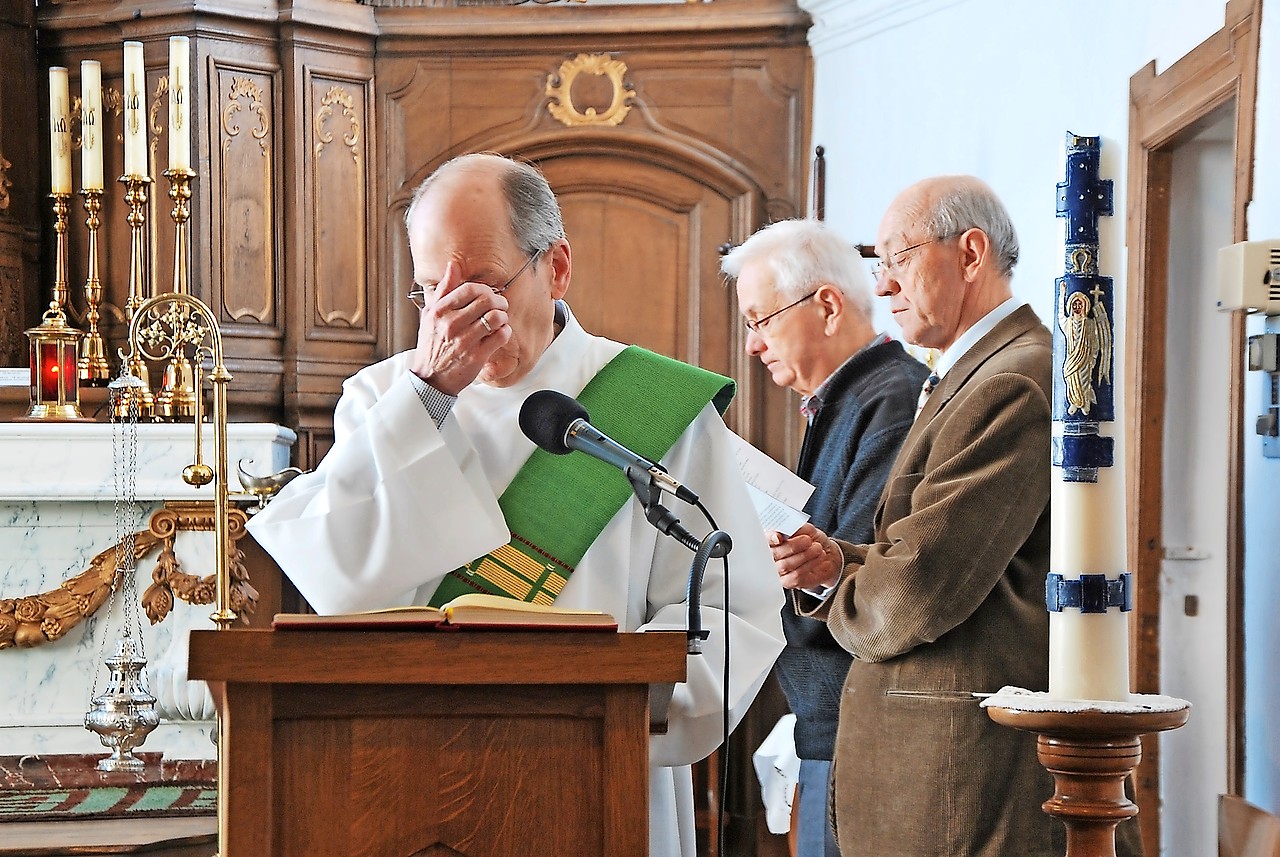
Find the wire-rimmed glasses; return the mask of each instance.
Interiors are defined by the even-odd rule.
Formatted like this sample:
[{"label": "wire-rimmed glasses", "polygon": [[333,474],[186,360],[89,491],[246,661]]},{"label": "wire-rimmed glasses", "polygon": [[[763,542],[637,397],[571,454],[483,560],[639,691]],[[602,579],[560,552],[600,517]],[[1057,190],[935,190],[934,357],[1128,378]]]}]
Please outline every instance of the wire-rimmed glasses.
[{"label": "wire-rimmed glasses", "polygon": [[743,323],[750,332],[759,334],[768,322],[780,314],[803,303],[816,295],[818,290],[815,289],[798,300],[779,309],[761,318],[753,320],[744,318]]},{"label": "wire-rimmed glasses", "polygon": [[885,258],[879,259],[873,271],[876,282],[880,282],[885,276],[896,276],[899,269],[899,260],[906,254],[921,247],[944,240],[949,236],[940,236],[916,243],[890,254]]},{"label": "wire-rimmed glasses", "polygon": [[[500,286],[488,286],[494,294],[501,295],[541,256],[544,250],[538,250],[529,255],[525,262]],[[424,310],[429,296],[434,292],[439,284],[420,285],[415,284],[415,288],[408,292],[407,297],[420,310]]]}]

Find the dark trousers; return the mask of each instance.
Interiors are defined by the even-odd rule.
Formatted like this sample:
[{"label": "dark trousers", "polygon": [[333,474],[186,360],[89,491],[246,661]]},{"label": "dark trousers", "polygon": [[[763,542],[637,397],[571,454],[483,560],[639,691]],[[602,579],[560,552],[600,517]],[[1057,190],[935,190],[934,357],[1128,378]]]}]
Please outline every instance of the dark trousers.
[{"label": "dark trousers", "polygon": [[840,857],[829,820],[828,802],[831,761],[801,759],[798,788],[799,802],[797,840],[797,857]]}]

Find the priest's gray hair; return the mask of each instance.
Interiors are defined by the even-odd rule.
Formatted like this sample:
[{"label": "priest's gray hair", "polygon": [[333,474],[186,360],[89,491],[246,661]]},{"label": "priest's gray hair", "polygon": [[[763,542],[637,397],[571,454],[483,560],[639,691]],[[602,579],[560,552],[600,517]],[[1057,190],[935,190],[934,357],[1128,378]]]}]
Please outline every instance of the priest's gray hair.
[{"label": "priest's gray hair", "polygon": [[971,228],[981,229],[990,239],[998,273],[1009,278],[1019,258],[1019,244],[1015,229],[1005,206],[986,183],[970,177],[963,177],[951,184],[933,200],[932,210],[926,209],[922,214],[922,225],[926,234],[936,239],[954,238]]},{"label": "priest's gray hair", "polygon": [[454,158],[441,165],[416,188],[406,210],[405,223],[409,223],[417,206],[431,188],[441,177],[460,171],[494,171],[500,173],[501,187],[508,206],[512,234],[522,251],[528,255],[544,251],[557,241],[566,237],[560,208],[553,192],[543,174],[533,165],[493,153],[473,153]]},{"label": "priest's gray hair", "polygon": [[870,275],[859,251],[823,222],[813,219],[794,219],[775,222],[759,230],[722,258],[721,269],[727,276],[737,278],[748,263],[764,260],[773,275],[773,287],[782,300],[798,300],[823,284],[829,284],[839,289],[863,315],[870,319],[873,311]]}]

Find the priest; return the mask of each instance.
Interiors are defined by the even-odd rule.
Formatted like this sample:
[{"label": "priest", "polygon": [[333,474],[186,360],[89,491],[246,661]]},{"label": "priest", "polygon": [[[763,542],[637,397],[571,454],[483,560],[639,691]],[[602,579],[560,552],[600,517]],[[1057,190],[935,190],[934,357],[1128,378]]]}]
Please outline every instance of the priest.
[{"label": "priest", "polygon": [[[688,680],[675,689],[667,734],[652,738],[650,752],[650,854],[695,856],[690,764],[708,756],[722,740],[722,706],[735,725],[754,697],[784,644],[779,615],[783,599],[764,534],[743,484],[721,416],[732,384],[706,371],[586,333],[563,300],[571,282],[572,256],[555,195],[536,168],[496,155],[475,153],[446,162],[417,189],[405,215],[415,280],[409,296],[421,311],[417,345],[348,378],[335,414],[335,443],[316,471],[293,480],[250,524],[250,530],[318,613],[335,613],[445,600],[476,589],[563,607],[606,611],[617,617],[621,631],[685,628],[690,551],[652,528],[620,471],[621,497],[610,480],[591,480],[590,490],[569,489],[574,475],[537,467],[534,444],[517,427],[518,412],[530,393],[548,388],[583,400],[597,426],[613,425],[618,441],[657,451],[665,468],[695,491],[733,541],[728,597],[720,563],[708,565],[703,592],[703,625],[711,631],[702,654],[688,658]],[[691,509],[678,515],[696,533],[702,516]],[[585,454],[553,460],[571,471]],[[731,651],[727,687],[724,683],[725,650]]]}]

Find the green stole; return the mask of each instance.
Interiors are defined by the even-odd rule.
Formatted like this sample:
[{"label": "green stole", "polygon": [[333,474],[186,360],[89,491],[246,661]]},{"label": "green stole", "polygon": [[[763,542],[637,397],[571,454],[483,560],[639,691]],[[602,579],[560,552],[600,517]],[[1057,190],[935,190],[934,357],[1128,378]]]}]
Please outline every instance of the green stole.
[{"label": "green stole", "polygon": [[[556,455],[537,448],[498,500],[512,535],[510,542],[446,575],[429,602],[436,607],[463,593],[484,592],[541,604],[551,604],[586,551],[633,492],[629,481],[612,466],[586,454]],[[592,425],[628,448],[655,463],[661,459],[709,401],[723,414],[734,394],[734,382],[728,378],[631,345],[598,372],[576,398],[590,412]]]}]

